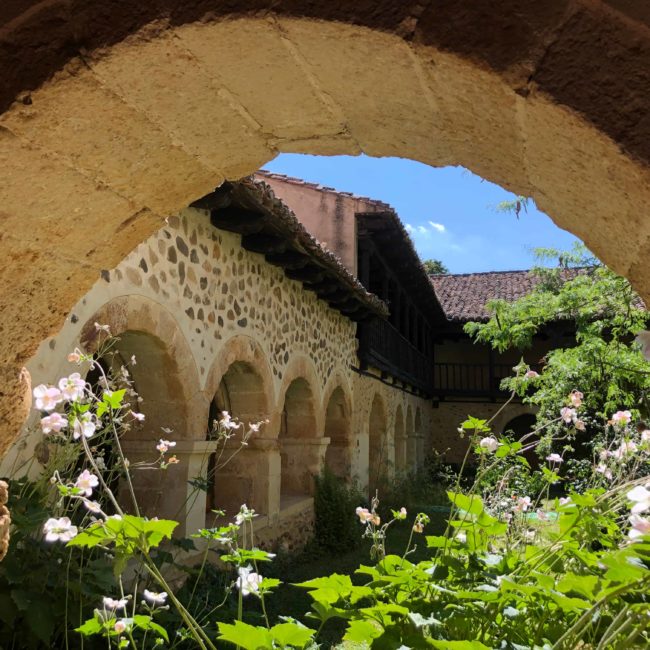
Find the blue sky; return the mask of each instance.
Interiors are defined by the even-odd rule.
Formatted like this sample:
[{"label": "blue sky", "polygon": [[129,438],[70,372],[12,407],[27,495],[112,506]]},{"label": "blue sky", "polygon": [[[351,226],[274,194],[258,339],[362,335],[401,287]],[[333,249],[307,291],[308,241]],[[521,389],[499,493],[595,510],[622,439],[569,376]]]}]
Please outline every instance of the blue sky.
[{"label": "blue sky", "polygon": [[531,205],[518,219],[513,215],[496,211],[495,207],[502,201],[514,198],[512,194],[460,167],[435,168],[406,159],[341,156],[330,157],[293,154],[282,154],[264,167],[271,171],[289,175],[387,202],[394,207],[409,231],[422,259],[438,258],[454,273],[524,269],[535,263],[531,250],[536,247],[571,248],[576,237],[556,226],[549,217]]}]

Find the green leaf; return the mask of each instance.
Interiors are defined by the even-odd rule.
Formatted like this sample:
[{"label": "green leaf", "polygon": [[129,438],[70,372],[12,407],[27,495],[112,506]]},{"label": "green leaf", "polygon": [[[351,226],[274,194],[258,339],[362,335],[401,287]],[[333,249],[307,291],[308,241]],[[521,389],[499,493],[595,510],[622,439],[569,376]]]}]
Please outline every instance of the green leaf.
[{"label": "green leaf", "polygon": [[168,632],[161,626],[153,621],[150,616],[142,615],[135,615],[133,618],[133,623],[138,627],[145,630],[151,630],[155,632],[167,642],[169,642]]},{"label": "green leaf", "polygon": [[103,633],[104,627],[98,618],[94,617],[87,620],[79,627],[74,630],[80,633],[85,636],[91,636],[96,634]]},{"label": "green leaf", "polygon": [[78,534],[65,544],[68,547],[75,547],[92,548],[100,544],[106,545],[107,544],[114,540],[114,535],[110,534],[103,525],[97,524],[90,527]]},{"label": "green leaf", "polygon": [[294,622],[291,623],[287,622],[273,626],[270,631],[274,641],[282,647],[290,646],[302,648],[311,641],[316,631]]},{"label": "green leaf", "polygon": [[461,510],[474,515],[479,515],[483,512],[484,508],[482,500],[478,495],[467,496],[461,493],[457,493],[450,491],[447,492],[448,497],[454,506]]},{"label": "green leaf", "polygon": [[104,391],[103,396],[103,402],[115,410],[119,409],[121,406],[127,389],[121,389],[114,391]]},{"label": "green leaf", "polygon": [[369,640],[377,638],[383,634],[383,629],[376,621],[360,620],[355,620],[350,622],[343,638],[346,641],[357,643],[367,643]]},{"label": "green leaf", "polygon": [[252,626],[241,621],[236,621],[232,624],[218,623],[219,635],[220,639],[241,647],[245,650],[273,649],[273,638],[271,632],[265,628]]}]

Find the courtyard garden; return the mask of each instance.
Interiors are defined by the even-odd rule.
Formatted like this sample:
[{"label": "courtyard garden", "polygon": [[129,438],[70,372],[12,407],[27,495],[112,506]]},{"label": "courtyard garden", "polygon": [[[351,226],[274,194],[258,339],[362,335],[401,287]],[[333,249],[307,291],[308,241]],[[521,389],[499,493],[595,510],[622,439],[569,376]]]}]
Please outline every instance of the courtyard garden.
[{"label": "courtyard garden", "polygon": [[[178,462],[174,440],[162,436],[146,462],[130,463],[119,444],[122,433],[141,419],[136,391],[124,365],[115,373],[96,360],[109,355],[115,339],[97,323],[104,340],[96,355],[74,350],[67,356],[73,370],[56,384],[34,387],[34,404],[50,448],[47,470],[39,480],[11,482],[9,489],[13,528],[9,553],[0,566],[0,626],[3,648],[286,648],[435,648],[452,650],[648,648],[650,619],[650,427],[646,425],[650,364],[644,358],[646,310],[625,281],[577,249],[555,270],[544,270],[538,287],[522,301],[493,304],[490,321],[466,326],[471,335],[499,347],[522,347],[548,321],[566,317],[576,324],[575,346],[550,352],[541,373],[520,362],[505,382],[512,395],[536,406],[536,425],[522,436],[493,430],[491,421],[469,416],[458,425],[458,441],[466,450],[462,464],[451,467],[433,453],[416,473],[383,477],[370,496],[326,471],[316,479],[314,537],[303,549],[263,549],[256,543],[256,512],[242,503],[238,512],[213,512],[215,524],[183,537],[173,535],[180,522],[141,514],[133,472],[165,472]],[[224,411],[215,422],[213,435],[223,449],[212,469],[217,472],[247,443],[262,423],[242,423]],[[95,371],[92,384],[74,369],[85,364]],[[563,275],[569,267],[577,270],[568,281]]]}]

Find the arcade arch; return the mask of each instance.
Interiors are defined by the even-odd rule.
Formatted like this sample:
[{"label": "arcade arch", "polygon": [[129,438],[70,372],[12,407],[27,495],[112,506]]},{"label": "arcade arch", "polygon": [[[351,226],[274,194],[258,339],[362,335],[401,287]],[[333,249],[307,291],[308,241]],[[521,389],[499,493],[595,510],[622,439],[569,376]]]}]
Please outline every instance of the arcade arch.
[{"label": "arcade arch", "polygon": [[372,496],[379,487],[382,479],[387,476],[388,446],[387,442],[388,426],[386,409],[384,401],[379,394],[375,394],[371,407],[368,421],[369,443],[369,491]]},{"label": "arcade arch", "polygon": [[352,444],[351,415],[349,402],[342,388],[338,386],[332,391],[326,406],[324,436],[330,440],[325,453],[325,465],[337,476],[348,481],[351,477]]}]

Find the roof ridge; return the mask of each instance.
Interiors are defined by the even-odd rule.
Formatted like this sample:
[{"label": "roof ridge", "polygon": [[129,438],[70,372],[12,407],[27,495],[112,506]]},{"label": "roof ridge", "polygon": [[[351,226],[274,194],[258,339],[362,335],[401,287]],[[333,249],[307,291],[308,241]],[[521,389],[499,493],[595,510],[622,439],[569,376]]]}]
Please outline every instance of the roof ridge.
[{"label": "roof ridge", "polygon": [[511,273],[529,273],[534,269],[530,268],[528,269],[498,270],[496,271],[471,272],[459,273],[431,274],[428,276],[432,279],[443,277],[458,277],[480,275],[491,275]]},{"label": "roof ridge", "polygon": [[299,185],[323,192],[331,193],[367,202],[375,206],[384,207],[396,212],[395,208],[387,202],[374,198],[356,194],[350,192],[339,190],[333,187],[323,185],[319,183],[311,182],[301,178],[270,171],[265,169],[259,169],[255,174],[288,182],[294,184]]}]

